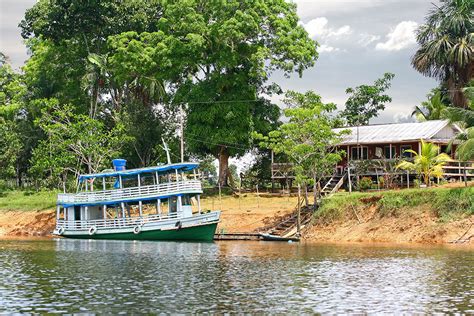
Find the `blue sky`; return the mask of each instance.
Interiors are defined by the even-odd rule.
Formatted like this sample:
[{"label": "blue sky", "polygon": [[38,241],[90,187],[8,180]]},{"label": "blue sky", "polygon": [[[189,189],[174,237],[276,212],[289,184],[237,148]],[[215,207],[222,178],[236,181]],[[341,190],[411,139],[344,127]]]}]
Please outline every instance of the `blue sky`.
[{"label": "blue sky", "polygon": [[[411,68],[410,59],[417,47],[414,37],[414,31],[419,24],[423,23],[424,17],[432,6],[432,1],[422,0],[292,0],[297,3],[301,22],[312,38],[320,42],[320,56],[314,68],[307,70],[300,79],[296,75],[288,80],[276,72],[271,79],[285,88],[299,91],[314,90],[320,94],[325,102],[334,102],[342,107],[346,99],[345,88],[372,82],[388,70],[396,75],[389,93],[393,97],[393,101],[379,117],[370,122],[375,123],[411,120],[409,115],[415,105],[419,104],[436,84],[434,80],[424,77]],[[18,24],[22,18],[25,10],[34,4],[35,0],[0,0],[0,50],[8,55],[14,67],[19,68],[27,58],[27,53],[22,41]]]}]

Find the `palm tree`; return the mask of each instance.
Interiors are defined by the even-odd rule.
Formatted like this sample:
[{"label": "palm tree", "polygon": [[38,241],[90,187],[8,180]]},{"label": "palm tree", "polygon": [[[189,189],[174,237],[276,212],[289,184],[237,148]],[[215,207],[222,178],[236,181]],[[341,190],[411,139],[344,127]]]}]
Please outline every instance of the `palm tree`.
[{"label": "palm tree", "polygon": [[417,31],[417,40],[420,46],[418,50],[412,58],[412,64],[414,68],[426,76],[433,77],[447,84],[452,102],[455,106],[462,107],[466,107],[468,102],[466,97],[463,92],[463,89],[474,75],[474,24],[472,18],[472,13],[474,9],[474,1],[470,0],[441,0],[441,6],[434,5],[434,7],[426,18],[426,23],[420,26]]},{"label": "palm tree", "polygon": [[431,177],[437,178],[442,177],[443,173],[443,166],[448,162],[453,160],[445,153],[439,153],[439,147],[432,143],[428,143],[421,139],[421,151],[419,154],[413,150],[406,150],[406,152],[412,153],[414,158],[413,162],[407,161],[403,161],[399,163],[396,167],[398,169],[411,170],[415,171],[418,175],[422,176],[424,183],[429,186]]},{"label": "palm tree", "polygon": [[461,141],[456,150],[456,157],[461,160],[463,161],[467,161],[474,160],[474,127],[469,127],[471,128],[467,128],[464,132],[457,135],[456,139]]},{"label": "palm tree", "polygon": [[459,144],[456,151],[456,157],[461,160],[465,161],[474,160],[474,82],[471,80],[470,86],[465,88],[464,89],[465,94],[469,100],[469,108],[450,108],[446,109],[446,115],[450,122],[458,124],[462,128],[464,129],[463,132],[458,134],[452,142],[450,142],[450,147],[459,140]]},{"label": "palm tree", "polygon": [[421,122],[429,120],[437,120],[445,118],[446,114],[446,110],[447,106],[443,103],[442,98],[441,91],[437,90],[434,94],[428,96],[429,100],[422,102],[421,107],[415,105],[415,109],[412,113],[412,116],[415,116],[417,120]]}]

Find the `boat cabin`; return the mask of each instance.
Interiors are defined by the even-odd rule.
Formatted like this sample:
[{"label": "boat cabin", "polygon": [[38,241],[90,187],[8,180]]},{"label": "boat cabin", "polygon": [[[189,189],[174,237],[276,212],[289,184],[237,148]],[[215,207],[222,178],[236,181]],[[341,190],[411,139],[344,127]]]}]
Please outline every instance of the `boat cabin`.
[{"label": "boat cabin", "polygon": [[106,170],[102,173],[81,175],[78,180],[77,192],[72,194],[59,194],[57,205],[57,218],[69,224],[78,224],[100,220],[124,220],[136,218],[150,218],[154,216],[159,219],[168,218],[186,218],[201,213],[200,203],[201,185],[196,172],[198,163],[184,163],[164,165],[137,169],[126,170],[124,160],[118,158],[114,163],[114,169]]}]

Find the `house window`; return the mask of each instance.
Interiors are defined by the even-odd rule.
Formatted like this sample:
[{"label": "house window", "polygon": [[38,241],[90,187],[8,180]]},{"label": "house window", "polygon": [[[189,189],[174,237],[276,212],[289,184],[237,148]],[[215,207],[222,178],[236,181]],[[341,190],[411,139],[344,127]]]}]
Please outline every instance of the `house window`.
[{"label": "house window", "polygon": [[396,148],[393,146],[384,146],[384,157],[387,159],[395,158],[396,154]]},{"label": "house window", "polygon": [[351,150],[351,159],[354,160],[358,160],[362,159],[363,160],[367,160],[368,158],[368,147],[364,146],[360,146],[356,147],[352,147]]},{"label": "house window", "polygon": [[401,153],[403,158],[412,158],[412,153],[410,152],[406,152],[406,150],[411,150],[412,148],[412,146],[410,145],[402,145],[401,147],[400,145]]}]

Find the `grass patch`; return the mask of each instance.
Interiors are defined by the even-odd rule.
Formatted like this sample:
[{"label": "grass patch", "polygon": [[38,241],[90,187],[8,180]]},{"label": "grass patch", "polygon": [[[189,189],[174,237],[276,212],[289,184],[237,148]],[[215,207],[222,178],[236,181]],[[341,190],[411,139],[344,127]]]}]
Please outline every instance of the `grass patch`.
[{"label": "grass patch", "polygon": [[0,211],[8,211],[12,210],[17,211],[34,211],[51,209],[55,208],[57,196],[57,192],[53,191],[42,191],[38,192],[30,191],[6,191],[0,193]]},{"label": "grass patch", "polygon": [[356,192],[351,194],[347,193],[339,193],[324,201],[321,207],[315,215],[315,219],[328,223],[336,220],[340,220],[354,208],[375,205],[379,214],[381,217],[390,216],[397,217],[403,214],[411,211],[415,208],[422,205],[426,205],[427,209],[435,212],[441,221],[446,222],[466,215],[470,215],[474,214],[474,187],[466,188],[440,188],[418,189],[409,189],[393,191],[372,192],[364,193]]}]

